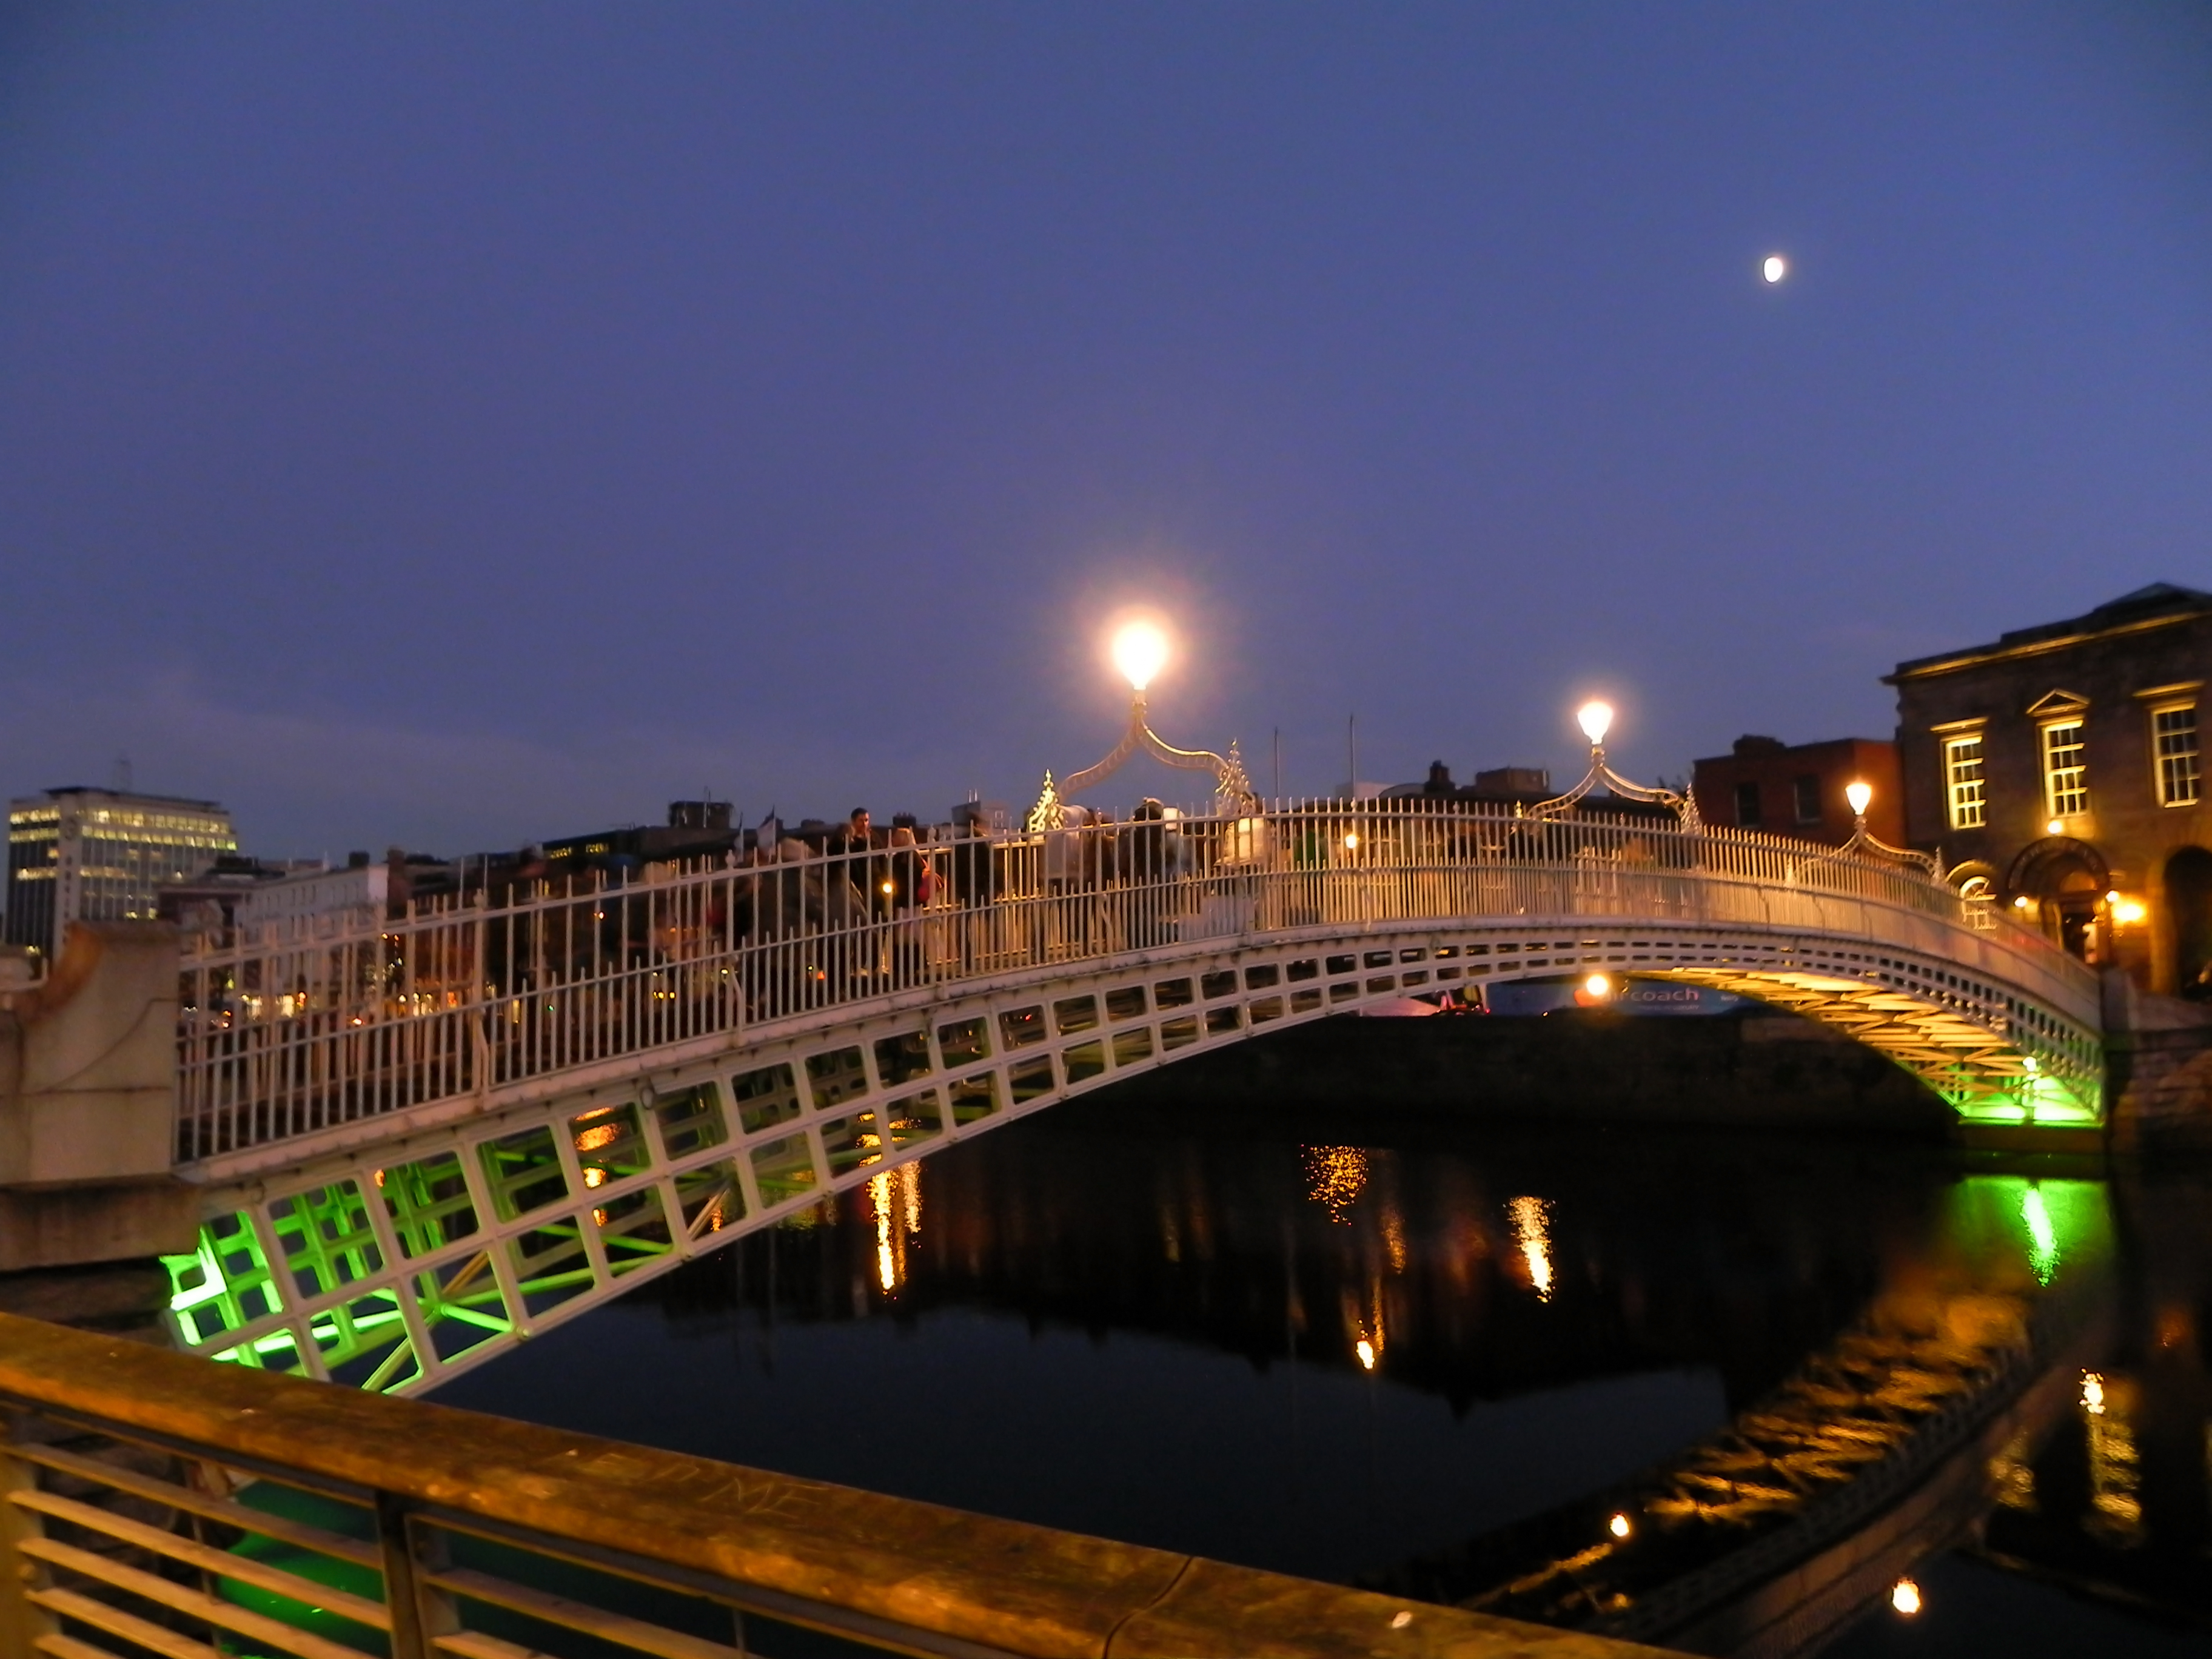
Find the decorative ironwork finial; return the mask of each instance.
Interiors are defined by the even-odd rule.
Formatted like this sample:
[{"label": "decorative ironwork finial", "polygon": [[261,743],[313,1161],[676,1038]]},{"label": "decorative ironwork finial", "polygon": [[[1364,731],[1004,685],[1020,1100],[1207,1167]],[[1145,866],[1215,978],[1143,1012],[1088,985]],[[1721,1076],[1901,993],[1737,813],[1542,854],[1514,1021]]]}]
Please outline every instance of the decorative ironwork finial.
[{"label": "decorative ironwork finial", "polygon": [[1048,768],[1038,799],[1027,816],[1026,827],[1028,833],[1035,834],[1060,830],[1064,826],[1063,802],[1051,772]]}]

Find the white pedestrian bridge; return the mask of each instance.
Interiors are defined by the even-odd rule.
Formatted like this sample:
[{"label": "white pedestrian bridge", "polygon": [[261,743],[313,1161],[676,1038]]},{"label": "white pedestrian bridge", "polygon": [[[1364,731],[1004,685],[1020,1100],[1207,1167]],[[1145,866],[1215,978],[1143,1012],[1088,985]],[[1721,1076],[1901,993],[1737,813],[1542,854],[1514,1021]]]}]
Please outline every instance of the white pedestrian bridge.
[{"label": "white pedestrian bridge", "polygon": [[1537,976],[1647,977],[1729,989],[1832,1026],[1907,1067],[1971,1124],[2078,1130],[2102,1121],[2097,982],[2081,963],[1908,860],[1725,829],[1594,796],[1543,817],[1447,800],[1227,805],[1202,815],[811,856],[793,842],[709,866],[550,884],[198,942],[185,955],[177,1169],[203,1194],[199,1253],[171,1259],[178,1344],[190,1352],[385,1390],[420,1391],[659,1273],[858,1184],[877,1182],[877,1225],[890,1249],[898,1164],[1133,1073],[1364,1006]]}]

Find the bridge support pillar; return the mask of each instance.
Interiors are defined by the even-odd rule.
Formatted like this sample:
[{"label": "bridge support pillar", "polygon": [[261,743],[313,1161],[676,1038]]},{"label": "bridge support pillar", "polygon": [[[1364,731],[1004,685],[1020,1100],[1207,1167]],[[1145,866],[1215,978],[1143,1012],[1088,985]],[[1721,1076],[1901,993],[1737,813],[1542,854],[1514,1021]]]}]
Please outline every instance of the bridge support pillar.
[{"label": "bridge support pillar", "polygon": [[2108,1100],[2113,1150],[2128,1153],[2212,1150],[2212,1006],[2139,990],[2121,969],[2106,972],[2103,984]]},{"label": "bridge support pillar", "polygon": [[179,960],[178,930],[164,922],[73,923],[60,961],[43,981],[0,981],[0,1272],[116,1261],[191,1250],[197,1239],[198,1208],[193,1190],[173,1176]]}]

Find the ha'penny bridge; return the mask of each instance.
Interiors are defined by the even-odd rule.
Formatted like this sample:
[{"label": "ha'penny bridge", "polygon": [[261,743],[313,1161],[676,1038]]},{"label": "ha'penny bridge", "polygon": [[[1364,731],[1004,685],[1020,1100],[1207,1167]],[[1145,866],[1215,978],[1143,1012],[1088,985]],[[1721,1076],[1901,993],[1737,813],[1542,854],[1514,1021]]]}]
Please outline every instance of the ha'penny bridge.
[{"label": "ha'penny bridge", "polygon": [[197,1256],[175,1261],[177,1337],[189,1352],[384,1390],[420,1391],[659,1273],[937,1149],[1135,1073],[1281,1029],[1386,1001],[1564,973],[1667,980],[1738,991],[1838,1029],[1911,1071],[1971,1124],[2078,1130],[2100,1116],[2099,1004],[2092,975],[2038,936],[1988,915],[1919,866],[1668,818],[1583,809],[1540,817],[1397,800],[1260,808],[848,854],[691,870],[630,885],[591,884],[201,947],[185,962],[176,1168],[199,1191],[205,1224]]},{"label": "ha'penny bridge", "polygon": [[[1842,849],[1700,824],[1691,803],[1613,774],[1594,723],[1589,775],[1562,797],[1511,811],[1462,800],[1258,801],[1235,757],[1173,749],[1150,732],[1140,689],[1123,743],[1098,766],[1046,788],[1020,830],[825,852],[769,835],[722,860],[431,899],[401,913],[313,917],[185,944],[178,994],[171,1168],[198,1207],[198,1249],[168,1258],[173,1345],[222,1367],[0,1317],[0,1659],[287,1653],[301,1659],[521,1659],[612,1648],[668,1659],[743,1659],[750,1628],[797,1626],[908,1653],[1629,1654],[1613,1637],[1673,1633],[1614,1613],[1654,1588],[1615,1590],[1590,1631],[1546,1631],[1481,1610],[1562,1617],[1596,1558],[1520,1549],[1502,1604],[1453,1569],[1408,1601],[380,1398],[422,1392],[659,1274],[864,1183],[887,1218],[912,1160],[1118,1079],[1291,1026],[1411,997],[1479,1002],[1486,986],[1533,977],[1669,981],[1739,992],[1836,1029],[1909,1070],[1972,1128],[2063,1140],[2102,1122],[2099,989],[2079,963],[1950,886],[1936,860],[1857,836]],[[1910,1488],[1928,1459],[1985,1434],[2046,1358],[2019,1321],[1911,1358],[1955,1370],[1960,1403],[1936,1437],[1908,1432],[1875,1446],[1889,1487]],[[1105,823],[1069,800],[1137,751],[1215,775],[1208,807]],[[1702,1516],[1716,1475],[1796,1455],[1770,1424],[1756,1455],[1734,1443],[1692,1455],[1647,1512]],[[79,1042],[101,1014],[84,952],[13,1006]],[[89,1100],[165,1036],[144,1017],[40,1098]],[[1699,1608],[1772,1563],[1707,1563]],[[1759,1547],[1795,1556],[1832,1540],[1826,1523]],[[46,1062],[24,1036],[21,1097]],[[302,1390],[264,1372],[346,1384]]]}]

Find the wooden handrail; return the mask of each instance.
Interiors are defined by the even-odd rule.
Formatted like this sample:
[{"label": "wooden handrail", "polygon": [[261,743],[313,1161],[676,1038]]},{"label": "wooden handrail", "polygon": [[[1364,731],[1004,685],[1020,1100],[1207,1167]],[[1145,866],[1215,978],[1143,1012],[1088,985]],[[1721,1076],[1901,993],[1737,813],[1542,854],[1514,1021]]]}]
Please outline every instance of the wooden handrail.
[{"label": "wooden handrail", "polygon": [[[211,1364],[149,1346],[0,1314],[0,1401],[222,1464],[324,1487],[517,1542],[912,1653],[1080,1656],[1279,1656],[1291,1659],[1630,1659],[1657,1650],[949,1508],[417,1401]],[[28,1594],[12,1577],[0,1595]]]}]

